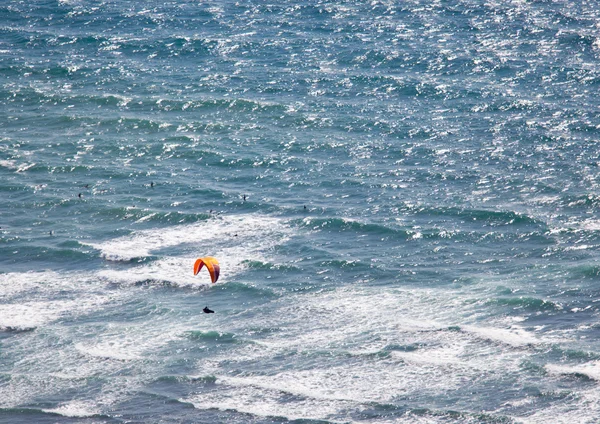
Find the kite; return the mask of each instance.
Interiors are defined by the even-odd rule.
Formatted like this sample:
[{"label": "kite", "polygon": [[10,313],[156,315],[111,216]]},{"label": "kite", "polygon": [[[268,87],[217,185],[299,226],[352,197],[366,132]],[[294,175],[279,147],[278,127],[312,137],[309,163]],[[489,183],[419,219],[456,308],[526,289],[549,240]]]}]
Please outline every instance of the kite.
[{"label": "kite", "polygon": [[219,277],[220,272],[220,268],[218,260],[216,258],[207,256],[208,257],[203,257],[196,260],[194,264],[194,275],[198,274],[205,265],[209,272],[211,279],[212,283],[216,283]]}]

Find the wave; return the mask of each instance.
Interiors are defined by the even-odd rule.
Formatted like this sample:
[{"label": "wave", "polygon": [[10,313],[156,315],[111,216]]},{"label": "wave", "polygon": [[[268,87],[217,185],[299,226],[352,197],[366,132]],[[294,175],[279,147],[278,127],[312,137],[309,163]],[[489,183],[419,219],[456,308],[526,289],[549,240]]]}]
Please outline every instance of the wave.
[{"label": "wave", "polygon": [[[524,225],[529,225],[533,221],[526,217],[519,218],[511,213],[492,213],[471,211],[452,213],[453,218],[464,220],[468,216],[472,222],[477,223],[477,227],[471,229],[453,230],[448,230],[441,225],[431,224],[430,228],[402,228],[398,225],[391,225],[361,222],[353,219],[337,218],[305,218],[290,221],[292,225],[317,231],[351,232],[362,235],[376,236],[386,240],[400,240],[400,241],[417,239],[432,240],[460,240],[466,242],[492,241],[496,240],[505,243],[510,242],[516,239],[522,240],[525,235],[529,239],[533,238],[546,245],[554,242],[546,236],[545,228],[536,224],[537,228],[526,234],[521,232],[509,233],[487,229],[483,223],[490,224],[495,227],[501,225],[520,225],[515,222],[521,218]],[[418,207],[409,212],[420,214],[447,216],[446,211],[437,209],[426,210]],[[478,215],[483,219],[477,219]]]},{"label": "wave", "polygon": [[366,407],[361,410],[360,415],[361,420],[370,420],[385,419],[386,421],[390,419],[398,419],[402,422],[412,422],[412,419],[417,419],[419,423],[421,418],[428,420],[435,420],[435,422],[462,423],[468,423],[473,422],[485,424],[507,424],[515,422],[509,417],[501,414],[483,413],[464,411],[437,409],[425,407],[411,407],[404,405],[391,404],[387,403],[369,402]]},{"label": "wave", "polygon": [[[257,257],[259,252],[271,246],[281,243],[287,236],[287,226],[279,219],[271,217],[248,215],[230,215],[215,217],[190,224],[178,225],[163,228],[135,231],[128,235],[101,242],[83,243],[100,251],[100,256],[110,260],[121,261],[127,261],[136,258],[154,255],[167,249],[179,248],[191,255],[196,255],[198,244],[202,244],[205,250],[212,251],[216,253],[223,252],[219,259],[224,265],[221,269],[233,271],[233,267],[239,271],[245,268],[243,261]],[[165,258],[164,266],[171,269],[180,264],[192,259],[179,256],[169,261]],[[235,245],[230,245],[235,239]]]},{"label": "wave", "polygon": [[336,269],[349,269],[347,268],[368,270],[372,269],[372,265],[359,260],[349,260],[333,259],[329,259],[331,260],[326,260],[319,262],[319,268],[327,268],[332,267]]},{"label": "wave", "polygon": [[546,364],[545,368],[548,373],[559,375],[564,375],[571,376],[588,380],[600,381],[600,361],[599,361],[578,365],[570,365]]},{"label": "wave", "polygon": [[231,343],[233,344],[244,343],[244,340],[240,339],[236,334],[232,333],[226,333],[214,331],[189,331],[184,334],[188,339],[195,341],[206,341],[218,343]]},{"label": "wave", "polygon": [[[288,107],[281,103],[242,98],[228,98],[210,97],[199,100],[183,100],[166,96],[159,98],[140,96],[136,97],[110,93],[99,95],[94,93],[76,94],[60,91],[54,88],[41,88],[21,87],[17,90],[1,90],[10,103],[15,103],[22,105],[38,106],[42,104],[66,104],[83,108],[87,106],[86,111],[91,112],[90,105],[134,112],[178,112],[212,114],[219,114],[225,111],[229,113],[241,113],[264,114],[268,116],[276,116],[288,115]],[[50,115],[40,119],[41,121],[60,126],[72,122],[85,121],[93,119],[102,126],[120,127],[142,129],[153,129],[158,131],[165,127],[159,122],[145,118],[115,117],[105,117],[101,115],[87,116],[59,115]],[[11,65],[0,68],[0,70],[18,75],[22,73],[39,73],[39,76],[70,77],[74,74],[79,74],[94,71],[79,67],[76,72],[71,65],[56,65],[49,68],[39,69],[26,66]]]},{"label": "wave", "polygon": [[315,230],[334,230],[342,232],[347,231],[380,235],[395,236],[399,238],[408,239],[413,233],[409,231],[400,229],[394,229],[384,225],[379,224],[363,223],[352,219],[336,218],[314,218],[304,218],[300,220],[292,221],[292,225],[294,225]]},{"label": "wave", "polygon": [[213,384],[217,382],[217,377],[212,375],[202,376],[175,375],[167,375],[165,376],[161,376],[156,379],[156,382],[163,383],[176,383],[174,384],[183,383],[200,383]]},{"label": "wave", "polygon": [[496,305],[504,307],[508,307],[513,310],[517,309],[538,312],[560,311],[564,309],[561,304],[548,300],[533,297],[522,296],[518,297],[502,297],[491,299],[486,302],[490,305]]},{"label": "wave", "polygon": [[460,219],[466,219],[470,221],[476,221],[483,222],[488,224],[512,226],[531,225],[538,227],[545,230],[548,229],[546,223],[538,219],[525,214],[512,211],[504,211],[460,208],[456,207],[432,207],[424,205],[425,206],[409,206],[408,210],[413,213],[431,216],[439,216],[452,217]]},{"label": "wave", "polygon": [[387,352],[392,352],[396,351],[403,352],[412,352],[416,351],[421,348],[420,347],[419,345],[413,344],[407,345],[393,344],[389,344],[384,347],[383,350]]},{"label": "wave", "polygon": [[42,409],[43,412],[51,414],[55,414],[71,418],[111,418],[107,415],[105,415],[100,412],[97,406],[94,402],[88,402],[76,400],[69,402],[63,403],[54,408],[46,408]]},{"label": "wave", "polygon": [[569,273],[575,278],[591,279],[595,280],[600,277],[600,265],[582,265],[575,267],[569,268]]},{"label": "wave", "polygon": [[286,113],[288,107],[280,103],[263,102],[245,98],[229,99],[211,98],[207,99],[194,101],[183,101],[175,99],[160,99],[154,103],[158,110],[169,111],[182,111],[186,110],[207,112],[213,110],[217,112],[225,110],[232,112],[243,112],[260,113],[267,112],[270,114],[274,113],[281,114]]},{"label": "wave", "polygon": [[[146,286],[165,287],[180,287],[177,283],[162,279],[153,279],[149,278],[145,279],[136,281],[131,284],[133,286],[142,287]],[[144,262],[148,258],[141,258],[139,259],[133,259],[132,262]]]},{"label": "wave", "polygon": [[265,287],[261,287],[251,284],[247,284],[234,281],[229,281],[227,284],[217,285],[216,289],[229,293],[241,294],[249,297],[268,298],[275,298],[280,296],[274,291],[269,288]]},{"label": "wave", "polygon": [[47,264],[52,262],[53,266],[61,266],[71,268],[79,265],[84,262],[89,265],[89,261],[94,259],[95,255],[91,254],[83,249],[80,245],[68,248],[57,246],[46,246],[42,245],[43,239],[52,237],[45,232],[35,240],[20,243],[21,248],[18,256],[13,254],[15,246],[13,239],[0,237],[0,255],[6,263],[10,263],[18,265],[25,263],[31,264],[24,269],[31,269],[34,264],[48,266]]},{"label": "wave", "polygon": [[561,202],[564,206],[569,207],[578,207],[595,208],[600,207],[600,195],[592,193],[577,195],[565,195],[561,197]]},{"label": "wave", "polygon": [[[400,97],[434,99],[444,99],[444,100],[461,98],[462,99],[479,100],[484,98],[484,91],[473,87],[440,85],[434,82],[428,82],[421,79],[417,79],[394,76],[366,74],[354,75],[348,79],[353,86],[351,94],[353,98],[361,94],[365,95],[371,91],[375,86],[379,90],[384,90],[388,92],[392,92]],[[443,74],[454,73],[461,69],[474,67],[472,59],[459,59],[452,62],[448,62],[443,65]],[[402,59],[385,59],[380,62],[380,66],[384,67],[393,66],[397,63],[401,62],[404,68],[406,64],[403,57]],[[409,67],[419,68],[421,65],[418,60],[407,65]],[[376,54],[378,53],[370,50],[370,54]],[[332,81],[331,85],[335,86],[336,81]]]},{"label": "wave", "polygon": [[[595,35],[590,35],[584,34],[577,32],[565,30],[562,30],[557,33],[555,37],[558,44],[563,45],[567,47],[572,47],[578,49],[576,50],[584,51],[587,49],[594,50],[597,42],[597,39]],[[569,17],[566,19],[574,19]]]},{"label": "wave", "polygon": [[[128,262],[136,262],[134,267],[127,266],[123,267],[119,266],[113,269],[103,269],[97,273],[98,277],[105,281],[109,284],[118,287],[136,286],[141,287],[150,287],[158,289],[170,289],[182,291],[201,291],[205,290],[222,291],[232,295],[240,295],[247,299],[258,298],[262,299],[269,298],[274,298],[279,296],[276,292],[268,288],[229,280],[222,284],[223,277],[215,284],[211,284],[210,280],[192,276],[189,264],[194,262],[192,258],[188,260],[179,258],[175,259],[165,259],[144,257],[137,260],[129,258],[122,258],[121,261]],[[228,274],[234,274],[233,270]]]},{"label": "wave", "polygon": [[529,347],[541,344],[543,340],[539,339],[536,335],[521,328],[515,327],[506,329],[501,328],[474,326],[469,325],[467,326],[461,326],[459,331],[471,334],[481,339],[499,343],[517,348]]},{"label": "wave", "polygon": [[14,172],[16,173],[39,174],[54,174],[67,173],[74,176],[77,174],[87,174],[95,167],[92,165],[53,165],[45,163],[37,163],[25,162],[18,165],[17,166]]},{"label": "wave", "polygon": [[[203,213],[188,213],[177,211],[172,211],[168,212],[144,209],[140,208],[133,208],[129,206],[102,208],[92,214],[98,219],[121,220],[133,221],[136,223],[146,222],[152,224],[192,224],[207,221],[213,217],[209,212]],[[210,190],[199,190],[205,196],[210,196]]]},{"label": "wave", "polygon": [[600,364],[600,353],[591,351],[580,350],[564,348],[560,346],[552,346],[551,354],[564,361],[564,359],[575,361],[596,361]]},{"label": "wave", "polygon": [[21,408],[0,408],[0,420],[4,416],[12,420],[21,420],[25,419],[29,422],[42,423],[48,422],[49,424],[56,422],[57,416],[72,418],[96,418],[117,423],[121,421],[109,415],[103,414],[93,410],[79,409],[73,405],[66,404],[53,409]]},{"label": "wave", "polygon": [[[392,358],[398,358],[392,354],[396,352],[403,353],[410,353],[415,352],[421,348],[419,345],[415,344],[406,345],[396,344],[389,344],[378,350],[370,351],[349,351],[343,350],[340,352],[336,352],[331,350],[321,351],[315,351],[310,354],[313,355],[330,357],[333,355],[338,354],[345,357],[356,358],[365,358],[377,360],[384,360]],[[302,354],[307,355],[307,352]],[[403,358],[400,355],[399,358]]]},{"label": "wave", "polygon": [[250,269],[255,270],[274,270],[278,271],[282,273],[293,272],[301,272],[301,269],[293,265],[285,264],[278,264],[267,262],[260,261],[256,260],[246,260],[241,262]]},{"label": "wave", "polygon": [[1,326],[0,324],[0,332],[11,333],[16,333],[14,334],[23,333],[27,333],[35,331],[37,327],[33,326]]},{"label": "wave", "polygon": [[[394,420],[398,419],[408,422],[419,417],[423,417],[451,422],[507,423],[513,421],[500,414],[491,414],[414,406],[408,406],[406,402],[388,403],[345,396],[341,394],[312,390],[301,385],[271,383],[263,379],[225,376],[217,379],[224,390],[229,389],[236,395],[236,401],[232,401],[232,394],[228,391],[222,396],[204,395],[193,395],[184,401],[190,403],[200,410],[208,409],[229,410],[260,417],[270,417],[284,420],[321,423],[338,422],[334,417],[346,416],[345,411],[353,410],[352,418],[358,421]],[[246,389],[251,389],[252,396],[245,395]],[[281,409],[281,402],[285,402],[287,408]],[[258,405],[255,401],[258,397],[262,400]],[[345,418],[340,422],[347,422]]]}]

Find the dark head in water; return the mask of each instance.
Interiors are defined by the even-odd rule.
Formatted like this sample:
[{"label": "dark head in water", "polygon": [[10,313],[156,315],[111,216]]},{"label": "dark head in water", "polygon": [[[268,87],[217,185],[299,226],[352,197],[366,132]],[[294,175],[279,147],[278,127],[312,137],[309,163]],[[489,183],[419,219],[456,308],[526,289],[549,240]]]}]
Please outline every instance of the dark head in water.
[{"label": "dark head in water", "polygon": [[214,313],[214,311],[209,309],[207,306],[204,309],[203,307],[203,312],[206,313]]}]

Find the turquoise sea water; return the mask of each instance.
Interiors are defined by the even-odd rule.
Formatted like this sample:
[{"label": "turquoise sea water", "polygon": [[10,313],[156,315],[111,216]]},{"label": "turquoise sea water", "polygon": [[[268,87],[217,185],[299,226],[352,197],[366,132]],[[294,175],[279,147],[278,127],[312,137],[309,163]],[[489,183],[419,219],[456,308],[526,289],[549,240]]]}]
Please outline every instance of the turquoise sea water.
[{"label": "turquoise sea water", "polygon": [[[596,423],[600,418],[600,217],[600,144],[600,7],[593,1],[354,1],[153,1],[98,0],[10,1],[0,3],[0,423]],[[212,286],[205,272],[193,277],[193,260],[209,254],[221,261],[221,279]]]}]

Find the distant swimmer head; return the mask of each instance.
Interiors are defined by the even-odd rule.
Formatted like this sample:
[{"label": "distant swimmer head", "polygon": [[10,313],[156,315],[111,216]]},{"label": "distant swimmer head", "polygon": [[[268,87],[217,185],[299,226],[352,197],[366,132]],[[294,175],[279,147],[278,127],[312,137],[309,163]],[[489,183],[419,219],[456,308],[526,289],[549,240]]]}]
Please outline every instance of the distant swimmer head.
[{"label": "distant swimmer head", "polygon": [[207,307],[203,308],[203,312],[206,313],[214,313],[214,311],[210,309],[206,306]]}]

